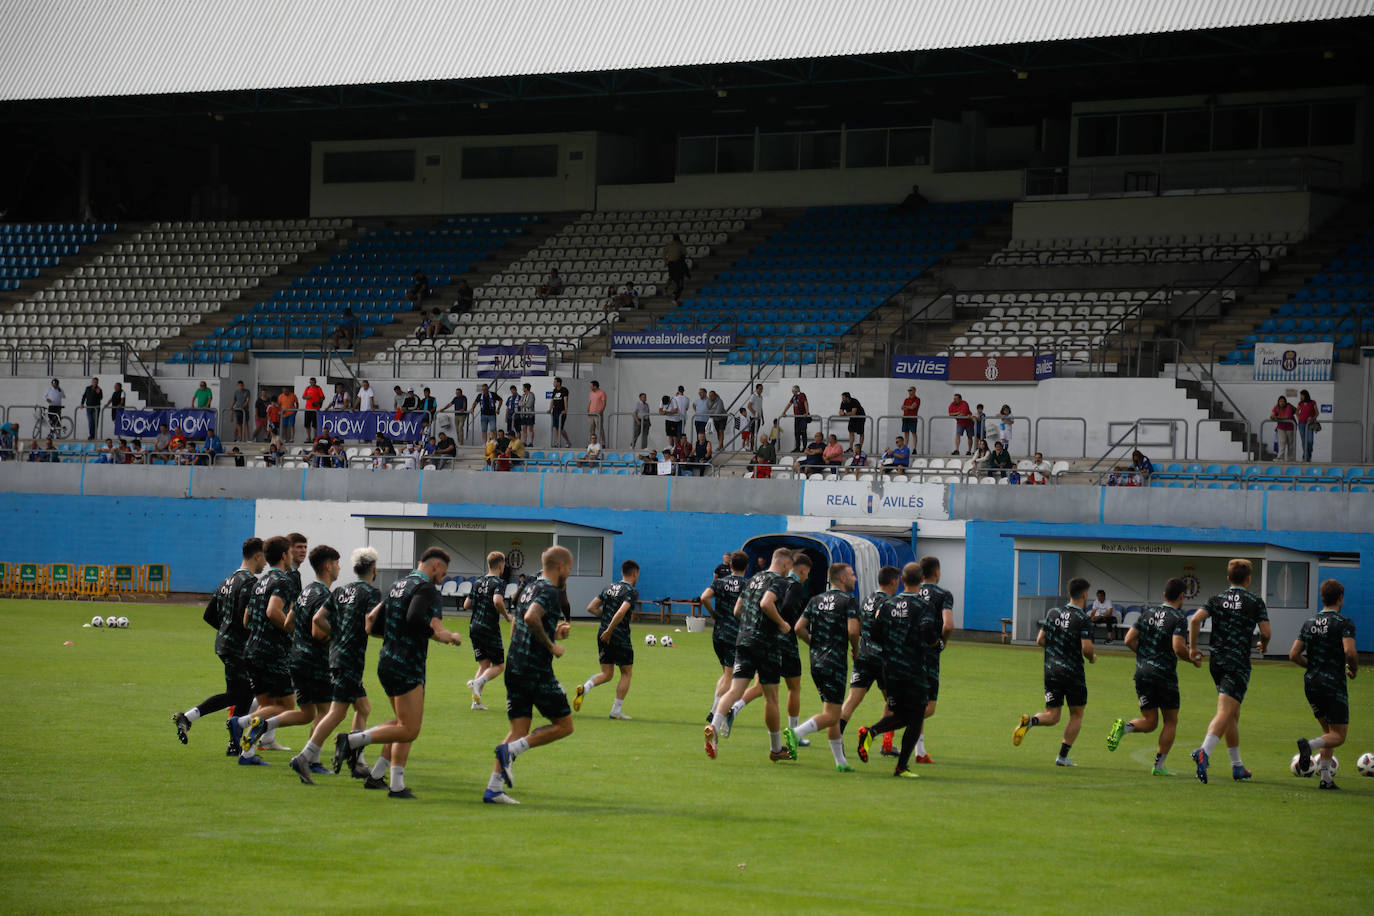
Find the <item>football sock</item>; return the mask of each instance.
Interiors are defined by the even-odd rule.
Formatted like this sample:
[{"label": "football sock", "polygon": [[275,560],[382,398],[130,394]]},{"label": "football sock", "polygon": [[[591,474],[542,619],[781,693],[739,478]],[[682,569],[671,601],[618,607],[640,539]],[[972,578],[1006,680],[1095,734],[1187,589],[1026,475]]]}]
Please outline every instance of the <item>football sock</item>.
[{"label": "football sock", "polygon": [[1126,734],[1133,733],[1136,729],[1133,723],[1129,721],[1124,724],[1124,733]]},{"label": "football sock", "polygon": [[278,722],[279,716],[268,717],[266,721],[268,727],[263,738],[264,743],[269,743],[274,735]]},{"label": "football sock", "polygon": [[1317,737],[1309,740],[1309,748],[1314,751],[1318,750],[1324,747],[1325,745],[1324,737]]},{"label": "football sock", "polygon": [[369,731],[363,731],[359,732],[351,732],[347,738],[348,744],[350,748],[356,748],[365,746],[371,743],[371,737]]},{"label": "football sock", "polygon": [[617,698],[613,701],[613,705],[611,711],[612,714],[618,714],[622,712],[623,699]]},{"label": "football sock", "polygon": [[712,726],[718,735],[726,726],[726,717],[718,713],[714,713],[712,720]]},{"label": "football sock", "polygon": [[731,712],[737,715],[746,705],[744,699],[739,699],[731,706]]},{"label": "football sock", "polygon": [[397,792],[404,790],[405,786],[404,775],[404,766],[390,766],[390,791]]},{"label": "football sock", "polygon": [[1201,745],[1201,750],[1208,755],[1210,759],[1220,741],[1220,736],[1208,733],[1205,737]]},{"label": "football sock", "polygon": [[793,727],[793,731],[798,739],[805,737],[819,730],[813,717],[802,723]]},{"label": "football sock", "polygon": [[776,752],[782,750],[782,743],[781,732],[771,731],[769,733],[771,751]]},{"label": "football sock", "polygon": [[595,677],[590,677],[582,684],[584,692],[588,692],[596,686]]},{"label": "football sock", "polygon": [[499,773],[492,773],[489,779],[487,790],[490,792],[503,792],[503,779]]},{"label": "football sock", "polygon": [[798,729],[799,721],[799,716],[792,716],[788,715],[788,726],[794,730]]},{"label": "football sock", "polygon": [[240,728],[246,730],[249,726],[253,717],[251,714],[238,717],[237,723]]},{"label": "football sock", "polygon": [[849,719],[841,719],[839,723],[841,734],[843,735],[847,727]]},{"label": "football sock", "polygon": [[310,762],[320,762],[321,747],[312,741],[308,741],[302,753],[305,759]]},{"label": "football sock", "polygon": [[1038,716],[1031,716],[1027,724],[1027,728],[1038,726],[1040,724],[1039,721]]},{"label": "football sock", "polygon": [[1329,781],[1334,774],[1334,770],[1333,761],[1326,759],[1318,759],[1318,765],[1321,775],[1322,781]]},{"label": "football sock", "polygon": [[512,760],[525,751],[530,750],[530,744],[527,737],[522,737],[506,744]]},{"label": "football sock", "polygon": [[1238,767],[1243,766],[1243,764],[1240,751],[1238,747],[1228,747],[1228,752],[1232,766]]},{"label": "football sock", "polygon": [[261,707],[258,701],[255,697],[248,708],[248,712],[250,716],[257,711]]},{"label": "football sock", "polygon": [[915,753],[917,757],[925,756],[926,752],[924,740],[924,734],[922,733],[917,740],[915,748]]},{"label": "football sock", "polygon": [[[359,751],[356,762],[358,767],[365,769],[367,769],[368,765],[366,761],[364,752],[360,750]],[[315,753],[315,761],[318,762],[320,758],[320,752],[318,749]]]},{"label": "football sock", "polygon": [[843,738],[837,738],[835,739],[830,739],[829,743],[835,763],[839,766],[847,765],[847,759],[843,747]]},{"label": "football sock", "polygon": [[1061,743],[1060,757],[1068,759],[1071,749],[1071,745],[1067,743]]},{"label": "football sock", "polygon": [[907,723],[907,727],[903,735],[898,757],[897,769],[908,769],[917,740],[921,737],[923,726],[923,709]]},{"label": "football sock", "polygon": [[473,691],[480,694],[488,679],[485,675],[479,675],[473,679]]},{"label": "football sock", "polygon": [[390,761],[384,756],[378,759],[378,762],[372,767],[370,776],[375,779],[380,779],[387,774],[390,766]]},{"label": "football sock", "polygon": [[202,716],[198,707],[189,710],[184,713],[185,718],[191,722],[195,721]]}]

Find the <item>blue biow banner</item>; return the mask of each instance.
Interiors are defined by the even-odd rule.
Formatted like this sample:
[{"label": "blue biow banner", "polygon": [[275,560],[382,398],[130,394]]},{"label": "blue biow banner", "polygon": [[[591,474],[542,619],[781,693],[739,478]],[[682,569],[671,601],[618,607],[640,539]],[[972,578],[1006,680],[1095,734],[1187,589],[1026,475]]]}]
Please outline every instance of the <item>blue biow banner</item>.
[{"label": "blue biow banner", "polygon": [[696,332],[692,331],[635,331],[631,332],[612,332],[612,350],[624,353],[642,352],[653,353],[680,352],[703,352],[709,350],[730,350],[736,345],[733,331]]},{"label": "blue biow banner", "polygon": [[343,439],[363,441],[375,439],[379,430],[392,440],[403,441],[419,441],[423,439],[429,419],[427,413],[415,411],[406,412],[397,420],[394,412],[376,411],[320,411],[320,430]]},{"label": "blue biow banner", "polygon": [[116,437],[130,439],[155,439],[165,424],[173,434],[178,432],[190,439],[204,439],[215,426],[215,411],[211,409],[150,409],[146,410],[124,409],[119,412],[114,431]]}]

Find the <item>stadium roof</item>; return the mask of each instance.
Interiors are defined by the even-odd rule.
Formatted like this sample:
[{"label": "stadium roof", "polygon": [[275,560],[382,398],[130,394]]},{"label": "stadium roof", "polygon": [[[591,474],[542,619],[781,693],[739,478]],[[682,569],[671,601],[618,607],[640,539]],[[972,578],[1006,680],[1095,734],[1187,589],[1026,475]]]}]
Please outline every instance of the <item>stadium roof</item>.
[{"label": "stadium roof", "polygon": [[1374,0],[1157,0],[696,0],[660,5],[624,0],[222,0],[209,4],[180,0],[111,0],[101,3],[70,3],[57,0],[7,0],[0,28],[0,101],[143,95],[397,83],[773,61],[962,48],[1317,21],[1374,15]]}]

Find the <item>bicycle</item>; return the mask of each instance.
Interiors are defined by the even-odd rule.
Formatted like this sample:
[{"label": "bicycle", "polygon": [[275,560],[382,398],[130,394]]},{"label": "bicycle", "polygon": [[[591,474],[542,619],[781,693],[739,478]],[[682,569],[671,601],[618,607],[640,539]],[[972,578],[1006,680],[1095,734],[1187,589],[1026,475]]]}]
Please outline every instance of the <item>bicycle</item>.
[{"label": "bicycle", "polygon": [[43,440],[50,437],[56,440],[64,440],[72,437],[74,430],[74,423],[72,418],[60,414],[54,419],[46,407],[35,407],[34,412],[35,420],[32,439]]}]

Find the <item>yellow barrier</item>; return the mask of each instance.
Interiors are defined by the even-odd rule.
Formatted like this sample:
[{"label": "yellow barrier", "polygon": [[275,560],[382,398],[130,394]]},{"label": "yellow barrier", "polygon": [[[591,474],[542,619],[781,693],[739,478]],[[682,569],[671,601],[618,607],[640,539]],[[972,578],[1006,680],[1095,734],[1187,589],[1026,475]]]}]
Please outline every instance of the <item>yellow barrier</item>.
[{"label": "yellow barrier", "polygon": [[54,598],[64,597],[75,594],[76,590],[72,563],[55,563],[48,566],[47,586],[45,590],[48,597]]},{"label": "yellow barrier", "polygon": [[90,600],[107,597],[108,592],[108,580],[105,568],[99,565],[88,564],[80,566],[78,570],[77,587],[78,596]]},{"label": "yellow barrier", "polygon": [[16,595],[30,597],[39,597],[44,587],[45,569],[42,565],[35,563],[22,563],[18,566]]},{"label": "yellow barrier", "polygon": [[106,582],[109,594],[113,597],[122,601],[125,595],[132,597],[140,590],[142,583],[141,568],[131,564],[116,564],[107,568]]},{"label": "yellow barrier", "polygon": [[141,591],[148,595],[168,594],[170,586],[170,570],[165,564],[149,564],[143,568],[143,579]]},{"label": "yellow barrier", "polygon": [[13,566],[6,562],[0,561],[0,594],[7,597],[15,593],[15,584],[11,578],[14,572]]}]

